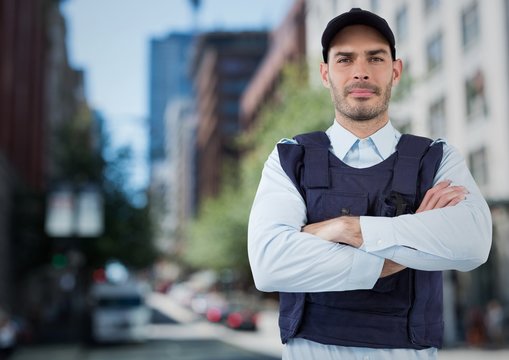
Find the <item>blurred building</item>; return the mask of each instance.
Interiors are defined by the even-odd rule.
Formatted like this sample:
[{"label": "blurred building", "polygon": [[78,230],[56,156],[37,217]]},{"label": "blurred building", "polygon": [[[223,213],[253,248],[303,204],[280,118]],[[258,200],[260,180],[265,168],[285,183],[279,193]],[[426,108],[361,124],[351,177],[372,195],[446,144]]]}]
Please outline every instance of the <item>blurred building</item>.
[{"label": "blurred building", "polygon": [[279,26],[270,33],[269,41],[270,45],[266,55],[246,89],[242,95],[240,103],[240,116],[241,126],[243,130],[248,130],[256,120],[261,109],[268,103],[275,98],[277,88],[280,82],[284,68],[287,64],[295,64],[302,65],[305,63],[306,49],[306,39],[305,14],[306,8],[304,0],[297,0],[290,9],[288,13]]},{"label": "blurred building", "polygon": [[171,33],[167,37],[159,39],[152,39],[150,47],[150,66],[149,101],[150,105],[149,112],[150,140],[149,144],[150,154],[151,178],[154,178],[154,172],[158,172],[154,168],[163,163],[166,155],[166,136],[168,135],[165,129],[165,111],[168,104],[177,99],[191,97],[193,92],[191,77],[188,70],[194,35],[190,33]]},{"label": "blurred building", "polygon": [[14,206],[14,197],[16,192],[24,188],[39,193],[45,186],[46,140],[46,129],[47,119],[45,111],[45,68],[47,56],[45,27],[48,14],[47,9],[50,1],[10,0],[0,0],[0,168],[0,191],[2,198],[0,205],[1,220],[0,225],[0,306],[10,305],[14,299],[12,284],[12,269],[16,264],[12,263],[13,230],[11,226],[15,211]]},{"label": "blurred building", "polygon": [[[0,306],[18,314],[28,316],[26,304],[37,301],[26,280],[36,270],[40,270],[47,259],[50,243],[43,230],[45,197],[49,184],[59,171],[53,160],[53,151],[57,143],[54,130],[61,124],[72,119],[83,100],[83,73],[69,67],[65,42],[66,26],[59,9],[60,1],[50,0],[0,0],[0,291]],[[39,303],[38,308],[42,315],[43,307]],[[41,289],[48,285],[38,282]]]},{"label": "blurred building", "polygon": [[[177,242],[176,237],[180,227],[185,225],[181,217],[183,209],[188,209],[193,206],[191,196],[183,192],[188,185],[180,182],[194,167],[194,162],[183,163],[191,160],[186,157],[188,152],[176,145],[189,146],[193,147],[195,142],[188,112],[192,110],[193,86],[189,68],[193,43],[195,37],[194,33],[172,33],[162,39],[152,39],[151,44],[150,87],[150,113],[149,117],[150,133],[149,141],[150,155],[150,179],[151,215],[155,228],[155,243],[160,251],[167,253],[173,253]],[[174,173],[178,169],[186,172],[182,173]],[[186,138],[186,144],[181,143]]]},{"label": "blurred building", "polygon": [[195,51],[191,66],[197,98],[197,162],[198,176],[197,180],[198,198],[198,203],[205,198],[217,195],[221,188],[223,170],[228,169],[232,171],[230,180],[235,180],[239,154],[239,150],[235,143],[235,138],[240,132],[240,98],[265,55],[268,45],[268,33],[261,31],[251,32],[214,32],[201,34],[197,40]]},{"label": "blurred building", "polygon": [[468,329],[467,314],[475,308],[483,309],[490,299],[499,299],[507,309],[509,305],[509,287],[505,275],[509,269],[508,187],[509,165],[507,155],[509,151],[509,123],[506,119],[509,112],[509,45],[508,18],[509,0],[458,0],[454,1],[426,0],[415,1],[405,0],[386,1],[382,0],[335,0],[320,2],[308,1],[307,32],[308,57],[311,76],[315,84],[319,84],[318,64],[321,59],[321,34],[327,23],[332,17],[353,7],[359,7],[376,12],[387,19],[395,33],[397,56],[404,60],[404,77],[394,92],[395,97],[390,109],[391,120],[400,130],[434,138],[443,137],[463,154],[475,179],[491,205],[494,223],[494,244],[488,263],[470,273],[447,272],[446,277],[446,340],[450,343],[464,340]]},{"label": "blurred building", "polygon": [[167,137],[166,150],[167,155],[164,168],[165,169],[166,189],[164,196],[164,212],[161,219],[160,228],[161,234],[158,238],[158,248],[166,253],[174,254],[179,252],[179,247],[185,239],[186,228],[191,218],[195,215],[196,207],[196,128],[196,115],[194,109],[194,100],[182,98],[173,101],[168,105],[165,116]]}]

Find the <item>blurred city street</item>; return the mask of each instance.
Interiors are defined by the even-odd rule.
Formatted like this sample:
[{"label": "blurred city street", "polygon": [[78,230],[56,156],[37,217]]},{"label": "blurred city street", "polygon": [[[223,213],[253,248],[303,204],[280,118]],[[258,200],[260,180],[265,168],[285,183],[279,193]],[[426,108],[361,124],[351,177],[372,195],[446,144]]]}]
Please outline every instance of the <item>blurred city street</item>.
[{"label": "blurred city street", "polygon": [[277,337],[277,333],[273,333],[276,312],[263,313],[259,331],[235,331],[220,325],[208,323],[174,301],[165,295],[153,293],[148,301],[153,309],[152,323],[149,325],[148,340],[139,344],[135,343],[85,346],[80,344],[31,346],[18,348],[11,360],[112,360],[117,359],[132,360],[143,359],[160,360],[173,359],[196,360],[270,360],[280,358],[280,345]]},{"label": "blurred city street", "polygon": [[[138,344],[122,344],[94,346],[72,345],[51,345],[20,347],[10,360],[141,360],[145,359],[158,360],[178,359],[187,360],[271,360],[280,359],[282,347],[279,338],[279,331],[277,327],[277,314],[275,310],[265,311],[260,314],[259,327],[257,331],[237,331],[229,329],[222,325],[212,324],[207,322],[165,295],[154,293],[150,297],[149,302],[154,311],[153,321],[149,327],[149,341]],[[439,360],[505,360],[509,358],[509,349],[497,350],[459,348],[455,349],[444,349],[439,352]]]},{"label": "blurred city street", "polygon": [[[350,266],[339,272],[335,256],[329,264],[323,256],[343,254],[343,244],[326,244],[316,257],[305,249],[320,249],[312,236],[300,243],[301,232],[313,222],[300,201],[275,200],[281,211],[270,203],[262,218],[252,214],[262,174],[282,139],[330,127],[336,111],[320,70],[330,66],[320,38],[332,15],[360,7],[381,15],[394,30],[398,55],[403,65],[390,98],[384,96],[381,116],[398,131],[428,138],[443,149],[450,145],[466,175],[451,180],[453,188],[471,176],[476,182],[462,201],[477,193],[482,217],[475,213],[441,224],[458,232],[442,231],[433,220],[428,228],[439,232],[423,239],[423,248],[392,240],[370,255],[352,250],[368,261],[392,260],[399,248],[409,255],[408,271],[438,271],[430,297],[438,316],[433,324],[444,322],[442,360],[509,359],[509,194],[509,120],[509,0],[410,1],[371,0],[244,0],[0,0],[0,360],[279,360],[283,351],[278,324],[279,293],[345,292],[335,277],[358,275]],[[388,186],[381,191],[368,186],[358,194],[371,205],[354,216],[394,216],[382,211],[398,198]],[[405,312],[420,301],[420,286],[412,285],[405,299]],[[334,200],[332,217],[348,214],[358,200],[344,207]],[[412,212],[418,212],[416,190],[424,195],[423,183],[411,191]],[[476,244],[483,244],[483,256],[474,263],[467,250],[478,256]],[[439,182],[444,167],[434,166],[433,180]],[[318,195],[317,209],[329,202],[327,196]],[[374,281],[382,274],[360,267]],[[293,209],[302,224],[290,227]],[[276,230],[255,237],[250,229]],[[331,322],[351,334],[339,318]],[[365,308],[370,312],[381,304],[375,300]],[[354,284],[346,289],[365,289],[365,284]],[[373,231],[377,236],[392,236],[384,231]],[[408,226],[410,240],[417,226]],[[284,169],[276,176],[287,182]],[[295,194],[286,184],[282,193]],[[444,151],[440,163],[450,162]]]}]

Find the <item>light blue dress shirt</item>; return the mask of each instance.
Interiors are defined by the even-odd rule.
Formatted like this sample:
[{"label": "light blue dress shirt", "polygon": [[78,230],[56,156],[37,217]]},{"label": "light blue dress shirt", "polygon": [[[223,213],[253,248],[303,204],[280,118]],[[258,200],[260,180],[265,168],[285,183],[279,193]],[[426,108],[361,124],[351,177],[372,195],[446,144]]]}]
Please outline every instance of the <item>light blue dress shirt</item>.
[{"label": "light blue dress shirt", "polygon": [[[364,243],[360,249],[323,240],[300,230],[307,223],[305,202],[282,168],[276,147],[266,162],[250,215],[248,235],[248,252],[256,287],[262,291],[306,292],[341,291],[360,289],[371,289],[379,277],[386,258],[411,268],[422,270],[471,270],[486,261],[491,245],[491,216],[487,204],[474,181],[462,157],[455,149],[444,142],[444,154],[434,181],[450,180],[454,184],[464,185],[469,192],[465,200],[455,206],[392,218],[360,216],[360,225]],[[331,152],[350,166],[361,168],[372,166],[386,159],[394,152],[401,135],[389,122],[381,129],[367,139],[359,139],[335,121],[326,132],[331,141]],[[303,339],[292,339],[284,348],[283,359],[432,359],[436,358],[436,349],[421,350],[401,349],[390,349],[386,350],[323,345]]]}]

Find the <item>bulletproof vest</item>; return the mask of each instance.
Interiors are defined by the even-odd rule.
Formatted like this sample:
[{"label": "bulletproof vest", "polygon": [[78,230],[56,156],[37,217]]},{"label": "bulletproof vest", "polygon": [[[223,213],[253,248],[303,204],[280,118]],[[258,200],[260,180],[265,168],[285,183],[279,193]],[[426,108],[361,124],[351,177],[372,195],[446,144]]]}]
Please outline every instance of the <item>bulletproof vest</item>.
[{"label": "bulletproof vest", "polygon": [[[362,290],[310,293],[280,293],[280,312],[279,323],[282,342],[286,343],[290,338],[299,337],[324,344],[376,348],[404,348],[421,349],[431,347],[441,347],[443,335],[442,273],[434,271],[421,271],[408,268],[393,275],[379,279],[371,290]],[[443,154],[442,143],[432,143],[430,139],[409,135],[402,135],[393,154],[383,161],[373,166],[361,169],[350,167],[335,156],[330,150],[330,140],[324,132],[315,132],[294,137],[298,144],[277,144],[281,166],[297,188],[306,203],[308,224],[322,221],[341,216],[377,216],[392,217],[415,212],[426,192],[431,187]]]}]

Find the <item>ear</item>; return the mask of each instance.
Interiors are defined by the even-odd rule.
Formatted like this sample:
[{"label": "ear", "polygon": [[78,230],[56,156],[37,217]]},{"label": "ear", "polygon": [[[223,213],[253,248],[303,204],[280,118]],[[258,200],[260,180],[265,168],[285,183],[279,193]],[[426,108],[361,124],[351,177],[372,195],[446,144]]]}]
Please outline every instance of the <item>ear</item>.
[{"label": "ear", "polygon": [[397,59],[393,61],[393,85],[397,85],[401,79],[403,68],[403,64],[401,59]]},{"label": "ear", "polygon": [[320,69],[322,84],[327,88],[329,88],[329,68],[327,63],[323,62],[321,62],[320,65]]}]

